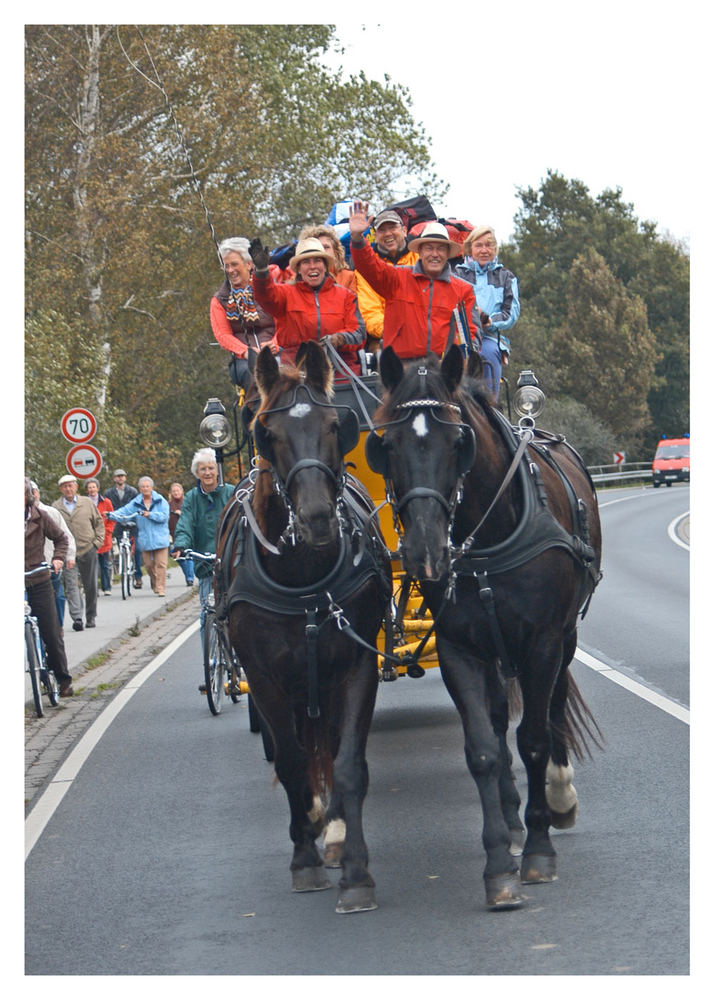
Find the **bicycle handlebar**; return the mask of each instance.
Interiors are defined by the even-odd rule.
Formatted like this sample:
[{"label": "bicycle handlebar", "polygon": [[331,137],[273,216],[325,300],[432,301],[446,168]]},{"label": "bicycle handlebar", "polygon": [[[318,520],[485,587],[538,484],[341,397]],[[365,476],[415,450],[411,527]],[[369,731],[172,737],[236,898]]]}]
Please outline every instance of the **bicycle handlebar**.
[{"label": "bicycle handlebar", "polygon": [[24,575],[29,576],[42,571],[50,569],[51,571],[52,567],[48,562],[43,562],[35,568],[28,571],[25,571]]},{"label": "bicycle handlebar", "polygon": [[201,560],[199,561],[210,562],[215,561],[216,557],[216,553],[203,553],[187,548],[181,550],[187,558]]}]

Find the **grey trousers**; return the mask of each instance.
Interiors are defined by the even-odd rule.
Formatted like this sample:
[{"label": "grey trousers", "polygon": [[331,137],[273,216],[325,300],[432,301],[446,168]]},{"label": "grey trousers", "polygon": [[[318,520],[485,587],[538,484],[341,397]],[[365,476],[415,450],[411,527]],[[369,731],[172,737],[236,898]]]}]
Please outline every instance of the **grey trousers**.
[{"label": "grey trousers", "polygon": [[71,621],[82,620],[83,616],[83,602],[79,587],[79,579],[81,578],[84,595],[84,604],[86,608],[86,621],[93,622],[96,618],[98,586],[98,562],[96,549],[92,548],[89,552],[77,557],[73,569],[63,569],[63,582]]}]

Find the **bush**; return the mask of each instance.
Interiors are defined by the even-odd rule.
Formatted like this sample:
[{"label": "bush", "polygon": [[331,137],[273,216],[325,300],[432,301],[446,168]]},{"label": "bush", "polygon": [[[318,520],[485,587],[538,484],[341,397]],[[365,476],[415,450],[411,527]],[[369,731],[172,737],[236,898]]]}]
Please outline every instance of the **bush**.
[{"label": "bush", "polygon": [[564,435],[567,440],[579,453],[587,466],[611,464],[618,445],[611,430],[601,421],[591,413],[585,405],[568,397],[562,397],[557,399],[548,399],[542,416],[536,420],[537,426],[555,433]]}]

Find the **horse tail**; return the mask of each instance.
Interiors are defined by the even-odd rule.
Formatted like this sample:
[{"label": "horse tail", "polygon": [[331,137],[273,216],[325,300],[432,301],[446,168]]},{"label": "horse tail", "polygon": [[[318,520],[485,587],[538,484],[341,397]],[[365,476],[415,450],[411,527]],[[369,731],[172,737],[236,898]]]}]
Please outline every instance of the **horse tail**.
[{"label": "horse tail", "polygon": [[595,718],[584,699],[572,675],[568,669],[567,674],[568,690],[565,707],[563,726],[560,735],[566,747],[571,750],[576,759],[582,763],[586,756],[592,759],[591,746],[595,746],[600,751],[604,750],[603,742],[604,738]]}]

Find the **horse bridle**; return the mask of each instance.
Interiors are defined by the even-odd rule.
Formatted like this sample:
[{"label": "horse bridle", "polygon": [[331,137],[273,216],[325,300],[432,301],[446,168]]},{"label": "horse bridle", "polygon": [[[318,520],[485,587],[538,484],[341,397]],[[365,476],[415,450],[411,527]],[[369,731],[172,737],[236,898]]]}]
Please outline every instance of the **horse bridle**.
[{"label": "horse bridle", "polygon": [[[269,461],[274,491],[284,504],[288,513],[288,523],[280,536],[279,543],[285,544],[289,541],[294,547],[301,538],[296,526],[296,512],[289,494],[289,488],[297,473],[308,468],[315,468],[323,472],[334,485],[336,493],[335,499],[340,537],[344,533],[347,523],[343,513],[344,493],[346,482],[344,463],[341,474],[337,474],[326,464],[319,459],[309,458],[300,459],[291,468],[283,481],[273,461],[264,456]],[[314,397],[308,385],[301,383],[295,387],[290,401],[283,405],[260,411],[256,414],[256,420],[264,415],[287,411],[296,405],[298,391],[303,390],[314,405],[324,409],[347,410],[352,411],[350,406],[322,402]],[[280,550],[267,541],[260,531],[254,516],[249,518],[246,512],[251,528],[258,536],[262,544],[275,554],[279,554]]]}]

